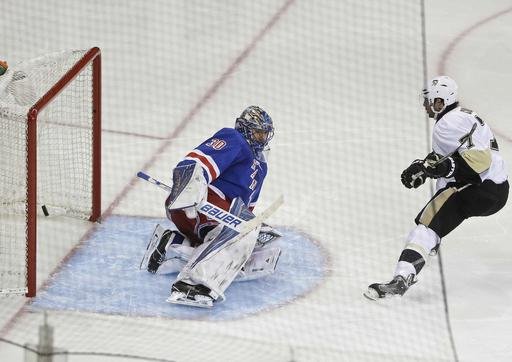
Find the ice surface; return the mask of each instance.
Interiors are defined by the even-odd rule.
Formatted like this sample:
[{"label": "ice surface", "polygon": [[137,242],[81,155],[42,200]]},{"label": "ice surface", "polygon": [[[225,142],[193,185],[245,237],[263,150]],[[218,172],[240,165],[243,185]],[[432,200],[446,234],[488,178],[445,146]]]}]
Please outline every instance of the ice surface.
[{"label": "ice surface", "polygon": [[326,275],[326,256],[324,251],[306,235],[289,228],[278,228],[285,235],[271,244],[281,248],[282,252],[276,271],[273,275],[257,280],[233,283],[226,291],[226,301],[215,306],[213,311],[170,304],[165,302],[175,275],[154,275],[138,268],[150,236],[156,223],[167,226],[167,221],[163,219],[144,218],[120,216],[112,216],[99,225],[94,232],[52,278],[49,286],[34,299],[32,308],[37,309],[72,310],[132,316],[153,316],[170,318],[215,320],[234,319],[278,307],[310,292]]}]

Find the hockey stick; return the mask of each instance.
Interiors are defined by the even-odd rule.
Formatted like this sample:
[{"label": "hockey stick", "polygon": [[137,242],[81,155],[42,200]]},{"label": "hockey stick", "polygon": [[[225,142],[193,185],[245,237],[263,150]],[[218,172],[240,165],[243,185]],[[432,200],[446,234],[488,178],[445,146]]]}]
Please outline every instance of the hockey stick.
[{"label": "hockey stick", "polygon": [[[460,139],[460,145],[452,152],[444,156],[435,162],[431,167],[435,167],[443,162],[447,159],[452,156],[469,140],[471,140],[472,135],[476,129],[478,123],[474,123],[470,131]],[[412,176],[412,180],[414,181],[415,180],[419,177],[424,174],[424,171],[420,171]]]},{"label": "hockey stick", "polygon": [[[237,216],[230,213],[205,200],[196,206],[198,212],[199,212],[210,218],[215,220],[231,229],[241,233],[249,223],[256,219],[261,220],[256,217],[248,221],[243,220]],[[137,172],[137,177],[138,177],[155,185],[168,192],[171,192],[172,188],[169,186],[150,176],[142,171]],[[275,208],[276,210],[283,202],[283,197],[282,195],[271,205],[278,204]]]},{"label": "hockey stick", "polygon": [[147,174],[142,171],[139,171],[136,176],[155,185],[159,187],[168,192],[171,192],[172,190],[173,189],[169,186],[153,178]]}]

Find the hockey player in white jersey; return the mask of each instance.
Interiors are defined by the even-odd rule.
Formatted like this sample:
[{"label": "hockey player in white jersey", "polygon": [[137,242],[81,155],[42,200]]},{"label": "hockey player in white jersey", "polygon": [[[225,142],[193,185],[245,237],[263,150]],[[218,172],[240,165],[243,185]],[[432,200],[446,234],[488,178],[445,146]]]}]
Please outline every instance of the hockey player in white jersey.
[{"label": "hockey player in white jersey", "polygon": [[499,152],[498,144],[489,126],[475,112],[459,106],[457,85],[454,80],[446,76],[439,76],[431,80],[424,92],[424,106],[428,115],[435,120],[432,137],[433,151],[423,159],[417,159],[402,172],[401,180],[406,188],[418,188],[429,178],[437,179],[436,193],[416,217],[415,221],[417,225],[408,235],[405,246],[398,260],[393,279],[387,283],[375,283],[370,285],[364,295],[373,300],[393,295],[402,295],[416,282],[418,273],[422,270],[429,257],[436,254],[443,237],[447,235],[466,219],[475,216],[487,216],[496,213],[506,204],[509,188],[504,162]]}]

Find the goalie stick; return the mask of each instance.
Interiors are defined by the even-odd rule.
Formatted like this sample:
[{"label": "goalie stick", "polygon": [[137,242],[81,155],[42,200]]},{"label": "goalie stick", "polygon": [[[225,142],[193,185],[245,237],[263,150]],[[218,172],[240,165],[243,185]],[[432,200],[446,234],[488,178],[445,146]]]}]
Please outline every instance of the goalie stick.
[{"label": "goalie stick", "polygon": [[[470,140],[472,135],[476,129],[478,123],[474,123],[471,129],[467,134],[460,138],[460,145],[452,152],[444,156],[435,162],[432,166],[433,167],[434,167],[445,161],[447,159],[453,155],[469,140]],[[424,171],[420,171],[412,176],[413,181],[424,174]]]},{"label": "goalie stick", "polygon": [[[281,195],[277,200],[273,202],[271,206],[260,215],[268,212],[268,215],[262,218],[257,216],[249,221],[246,221],[237,216],[230,213],[205,200],[200,203],[197,207],[197,211],[217,221],[233,230],[237,231],[241,234],[248,228],[252,229],[258,225],[254,223],[255,220],[259,220],[259,222],[266,218],[278,208],[283,202],[283,196]],[[150,183],[159,187],[167,192],[171,192],[172,188],[142,171],[137,172],[137,177],[138,177]],[[270,209],[272,210],[269,214],[268,211]]]}]

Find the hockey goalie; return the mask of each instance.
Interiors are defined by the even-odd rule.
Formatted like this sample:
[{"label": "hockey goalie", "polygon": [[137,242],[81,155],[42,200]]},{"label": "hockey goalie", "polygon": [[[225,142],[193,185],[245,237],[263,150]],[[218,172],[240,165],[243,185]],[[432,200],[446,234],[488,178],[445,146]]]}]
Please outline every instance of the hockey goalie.
[{"label": "hockey goalie", "polygon": [[167,216],[174,228],[166,229],[157,224],[149,242],[140,267],[151,273],[163,274],[180,272],[172,285],[168,302],[200,307],[209,307],[225,299],[224,292],[234,280],[249,280],[272,274],[276,267],[281,250],[269,244],[281,235],[267,224],[261,224],[262,216],[255,217],[252,211],[258,199],[267,171],[266,153],[274,131],[272,119],[263,109],[250,105],[235,122],[235,128],[223,128],[194,149],[174,168],[172,189],[165,202]]}]

